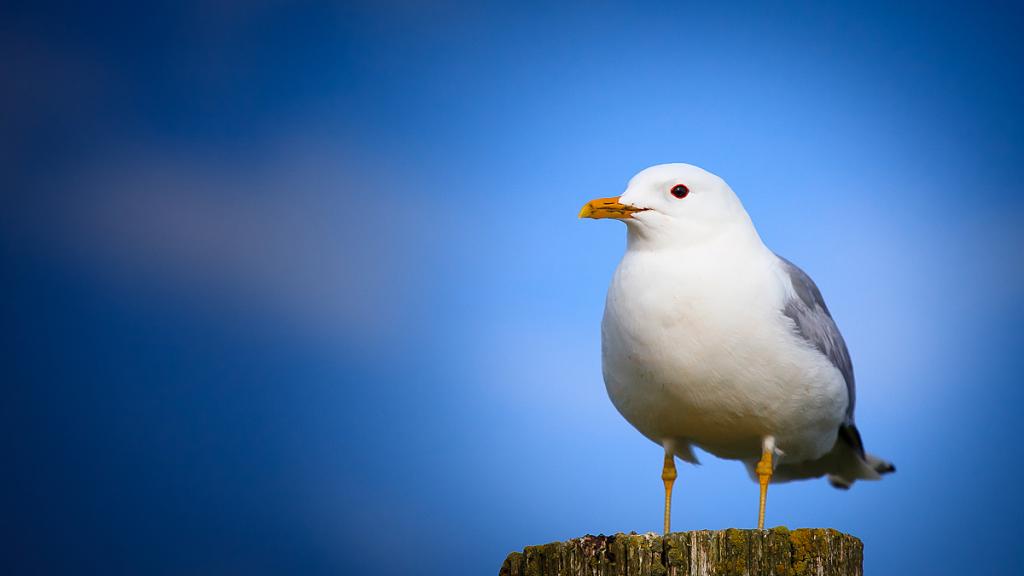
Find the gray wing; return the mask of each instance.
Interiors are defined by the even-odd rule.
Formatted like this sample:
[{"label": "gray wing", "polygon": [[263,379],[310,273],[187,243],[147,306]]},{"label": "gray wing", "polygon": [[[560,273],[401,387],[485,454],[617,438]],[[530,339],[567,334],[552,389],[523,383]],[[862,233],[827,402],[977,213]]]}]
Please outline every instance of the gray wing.
[{"label": "gray wing", "polygon": [[[853,369],[846,344],[828,309],[818,288],[810,277],[800,268],[786,259],[779,256],[788,274],[795,292],[795,297],[790,298],[784,306],[783,313],[794,321],[798,333],[814,347],[827,357],[843,376],[847,387],[849,400],[844,427],[849,427],[854,429],[846,433],[857,434],[854,425],[855,385]],[[855,444],[860,444],[858,437]]]}]

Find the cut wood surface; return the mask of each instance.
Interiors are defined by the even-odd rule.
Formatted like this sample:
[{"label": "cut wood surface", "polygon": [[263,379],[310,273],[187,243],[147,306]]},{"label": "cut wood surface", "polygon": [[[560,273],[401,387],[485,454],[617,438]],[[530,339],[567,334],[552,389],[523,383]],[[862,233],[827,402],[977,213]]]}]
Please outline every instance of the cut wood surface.
[{"label": "cut wood surface", "polygon": [[803,529],[791,530],[780,527],[767,530],[729,530],[678,532],[663,536],[652,534],[618,534],[611,536],[586,536],[568,541],[528,547],[507,557],[499,572],[500,576],[717,576],[722,575],[771,576],[862,576],[863,545],[858,538],[830,529]]}]

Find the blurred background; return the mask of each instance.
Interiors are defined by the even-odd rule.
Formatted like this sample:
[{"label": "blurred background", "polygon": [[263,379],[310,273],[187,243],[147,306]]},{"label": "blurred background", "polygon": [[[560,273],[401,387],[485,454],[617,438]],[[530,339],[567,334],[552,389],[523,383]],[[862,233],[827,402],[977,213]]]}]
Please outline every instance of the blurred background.
[{"label": "blurred background", "polygon": [[[552,6],[402,1],[341,4],[216,2],[4,5],[0,27],[0,252],[3,256],[2,525],[8,574],[495,574],[508,551],[591,533],[661,529],[661,449],[630,428],[606,398],[600,370],[599,327],[606,287],[625,245],[621,224],[575,219],[585,200],[619,194],[635,171],[672,160],[698,164],[724,177],[741,196],[767,244],[817,279],[849,344],[858,376],[858,423],[870,450],[897,463],[897,474],[841,493],[820,480],[773,487],[767,524],[838,528],[865,540],[867,573],[1009,573],[1020,566],[1015,529],[1024,515],[1020,437],[1024,337],[1024,199],[1019,172],[1024,156],[1024,16],[1018,3],[862,3],[830,8],[815,2],[714,7],[669,3],[568,3]],[[754,526],[758,493],[740,465],[703,454],[703,467],[681,467],[674,509],[675,530]]]}]

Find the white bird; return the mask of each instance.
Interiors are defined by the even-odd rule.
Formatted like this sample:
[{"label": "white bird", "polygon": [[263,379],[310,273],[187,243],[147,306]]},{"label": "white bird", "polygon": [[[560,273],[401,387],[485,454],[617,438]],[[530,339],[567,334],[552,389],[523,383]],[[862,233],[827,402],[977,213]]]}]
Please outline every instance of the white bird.
[{"label": "white bird", "polygon": [[627,225],[627,249],[615,272],[607,296],[602,326],[602,363],[607,392],[618,411],[645,436],[664,447],[665,532],[669,533],[672,486],[676,477],[674,457],[696,464],[692,445],[722,458],[741,460],[760,485],[758,528],[762,530],[768,483],[827,475],[833,486],[846,489],[857,480],[874,480],[895,469],[891,464],[865,452],[854,419],[855,390],[853,370],[847,347],[814,282],[800,268],[766,248],[737,196],[721,178],[693,165],[665,164],[645,169],[632,178],[622,196],[594,200],[582,207],[580,218],[616,218]]}]

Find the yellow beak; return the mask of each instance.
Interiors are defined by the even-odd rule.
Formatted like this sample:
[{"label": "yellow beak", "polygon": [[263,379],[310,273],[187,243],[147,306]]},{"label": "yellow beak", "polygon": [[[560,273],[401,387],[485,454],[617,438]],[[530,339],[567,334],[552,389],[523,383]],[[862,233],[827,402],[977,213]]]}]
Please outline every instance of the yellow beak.
[{"label": "yellow beak", "polygon": [[611,197],[609,198],[601,198],[593,200],[584,205],[578,216],[580,218],[587,218],[600,219],[604,218],[623,219],[631,218],[633,213],[645,210],[645,209],[619,203],[620,197]]}]

